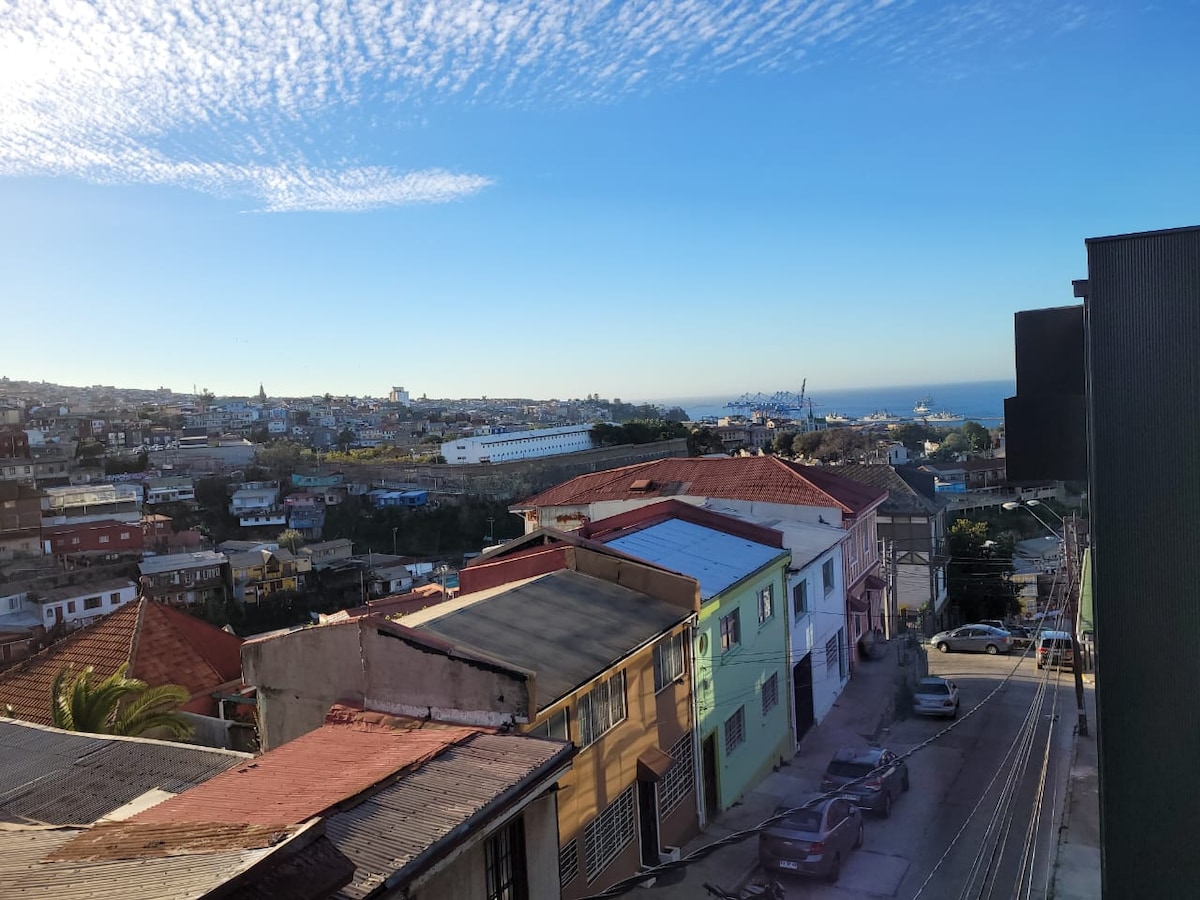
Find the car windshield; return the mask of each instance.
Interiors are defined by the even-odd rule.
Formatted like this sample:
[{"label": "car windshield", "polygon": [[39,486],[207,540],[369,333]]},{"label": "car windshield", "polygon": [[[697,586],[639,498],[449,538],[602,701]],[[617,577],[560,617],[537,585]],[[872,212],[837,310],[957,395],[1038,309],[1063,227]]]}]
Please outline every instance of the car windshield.
[{"label": "car windshield", "polygon": [[917,693],[926,694],[949,694],[949,686],[943,682],[921,682],[917,688]]},{"label": "car windshield", "polygon": [[834,761],[830,763],[827,771],[829,775],[842,778],[859,778],[867,775],[875,768],[872,764],[859,762],[847,761]]}]

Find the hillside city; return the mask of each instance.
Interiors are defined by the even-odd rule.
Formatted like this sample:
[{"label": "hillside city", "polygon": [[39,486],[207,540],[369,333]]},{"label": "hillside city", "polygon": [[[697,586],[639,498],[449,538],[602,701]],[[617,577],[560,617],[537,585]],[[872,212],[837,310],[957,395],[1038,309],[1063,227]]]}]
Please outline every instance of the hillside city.
[{"label": "hillside city", "polygon": [[[426,399],[394,386],[386,396],[237,397],[4,379],[0,395],[0,740],[33,753],[40,774],[5,796],[6,817],[56,826],[44,875],[80,887],[133,859],[147,878],[194,879],[192,896],[383,897],[501,897],[696,896],[702,880],[797,897],[793,876],[816,875],[854,896],[904,896],[920,879],[972,877],[968,858],[937,873],[917,821],[948,825],[919,797],[980,766],[1011,767],[1014,797],[1036,774],[1028,759],[908,757],[949,720],[969,734],[1006,727],[1059,752],[1051,778],[1065,780],[1069,733],[1020,716],[1049,702],[1044,678],[1092,670],[1085,484],[1008,478],[1005,427],[931,420],[921,400],[911,416],[859,420],[770,407],[694,422],[683,409],[602,399]],[[1038,877],[1053,877],[1053,821],[1066,807],[1039,801],[1013,813],[1031,835],[1024,845],[993,843],[994,870],[1018,879],[1039,847]],[[226,836],[188,852],[207,866],[193,874],[139,844],[163,828],[210,821]],[[746,827],[760,835],[689,867],[688,854]],[[1012,679],[1012,660],[1029,669],[1003,701],[988,705],[988,678]],[[864,842],[897,843],[888,866],[859,849]],[[969,675],[950,661],[969,648],[984,651]],[[1057,638],[1070,621],[1078,656],[1069,660]],[[94,787],[82,795],[66,788],[85,776]]]}]

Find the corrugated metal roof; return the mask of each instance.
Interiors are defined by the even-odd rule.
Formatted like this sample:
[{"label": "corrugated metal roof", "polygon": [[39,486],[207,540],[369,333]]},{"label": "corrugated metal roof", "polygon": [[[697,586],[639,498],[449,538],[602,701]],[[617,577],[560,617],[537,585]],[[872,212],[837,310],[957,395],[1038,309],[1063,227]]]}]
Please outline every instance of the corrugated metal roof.
[{"label": "corrugated metal roof", "polygon": [[771,516],[763,517],[747,514],[739,510],[722,508],[719,501],[711,501],[705,506],[718,512],[779,531],[783,536],[785,545],[792,553],[792,567],[803,568],[845,539],[849,532],[839,527],[791,521]]},{"label": "corrugated metal roof", "polygon": [[472,602],[473,594],[460,599],[465,603],[439,616],[440,607],[431,607],[421,614],[435,616],[416,628],[454,642],[460,642],[536,673],[537,702],[541,710],[605,671],[636,648],[687,618],[692,612],[617,584],[569,570],[559,570],[518,584],[507,590],[481,592],[480,599]]},{"label": "corrugated metal roof", "polygon": [[226,556],[222,553],[205,550],[189,553],[174,554],[163,556],[147,557],[139,563],[139,572],[144,575],[158,574],[171,571],[218,565],[222,565],[227,562]]},{"label": "corrugated metal roof", "polygon": [[610,546],[636,557],[694,578],[700,583],[702,600],[709,600],[786,552],[738,536],[677,519],[671,519],[605,542]]},{"label": "corrugated metal roof", "polygon": [[236,765],[253,758],[246,754],[159,741],[84,735],[12,720],[0,720],[0,820],[11,822],[37,822],[55,825],[89,824],[155,788],[175,794],[191,788]]},{"label": "corrugated metal roof", "polygon": [[130,819],[142,823],[223,822],[271,825],[300,823],[382,782],[410,766],[415,766],[477,733],[477,729],[454,726],[413,730],[375,729],[349,724],[327,724]]},{"label": "corrugated metal roof", "polygon": [[336,896],[350,900],[362,900],[394,874],[416,876],[430,856],[436,860],[440,843],[462,825],[482,824],[487,818],[481,815],[491,802],[516,789],[541,770],[548,772],[567,760],[572,748],[562,743],[519,735],[480,734],[451,748],[352,809],[333,816],[326,821],[326,836],[356,865],[355,879]]},{"label": "corrugated metal roof", "polygon": [[47,857],[87,830],[81,829],[0,829],[0,895],[7,900],[42,898],[49,900],[189,900],[202,897],[274,853],[274,846],[206,853],[193,853],[146,859],[91,861],[45,861]]}]

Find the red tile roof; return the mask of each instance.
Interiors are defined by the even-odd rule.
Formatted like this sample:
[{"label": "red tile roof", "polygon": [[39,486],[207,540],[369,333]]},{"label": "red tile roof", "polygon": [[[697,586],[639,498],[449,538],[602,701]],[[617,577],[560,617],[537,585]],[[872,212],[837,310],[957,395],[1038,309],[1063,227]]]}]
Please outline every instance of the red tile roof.
[{"label": "red tile roof", "polygon": [[514,509],[580,505],[600,501],[681,496],[699,496],[804,506],[838,507],[845,515],[854,516],[879,503],[887,496],[885,491],[828,473],[817,467],[805,466],[770,456],[720,459],[716,458],[669,458],[576,477],[516,505]]},{"label": "red tile roof", "polygon": [[130,663],[129,674],[154,686],[171,683],[185,686],[192,699],[184,708],[196,712],[209,713],[212,702],[209,695],[220,686],[241,679],[240,650],[242,639],[178,610],[143,598],[124,606],[93,625],[84,628],[16,666],[0,673],[0,704],[12,704],[16,718],[50,725],[50,697],[54,678],[65,665],[78,671],[92,665],[98,678],[107,678],[124,663]]},{"label": "red tile roof", "polygon": [[398,773],[417,767],[453,746],[478,734],[484,729],[409,721],[406,728],[389,727],[396,719],[376,722],[353,716],[339,718],[335,715],[324,725],[240,767],[229,770],[130,819],[137,823],[198,823],[219,822],[252,825],[286,826],[302,822],[388,780]]}]

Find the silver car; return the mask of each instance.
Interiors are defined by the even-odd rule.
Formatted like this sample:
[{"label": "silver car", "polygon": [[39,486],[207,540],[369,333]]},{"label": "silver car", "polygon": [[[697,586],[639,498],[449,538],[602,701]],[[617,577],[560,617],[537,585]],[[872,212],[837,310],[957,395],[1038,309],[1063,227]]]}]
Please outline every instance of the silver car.
[{"label": "silver car", "polygon": [[918,715],[944,716],[954,718],[958,716],[960,703],[958,687],[954,682],[944,678],[933,676],[920,679],[914,690],[913,712]]},{"label": "silver car", "polygon": [[1008,631],[982,624],[973,624],[935,634],[930,640],[930,644],[939,651],[944,653],[949,651],[984,652],[989,654],[1006,653],[1012,649],[1012,636]]},{"label": "silver car", "polygon": [[786,817],[764,829],[759,835],[759,860],[763,868],[772,872],[818,876],[834,883],[838,879],[840,867],[852,850],[861,846],[864,838],[863,818],[858,808],[845,798],[835,797],[816,801],[804,809],[804,797],[795,797],[778,808],[777,814],[793,809]]}]

